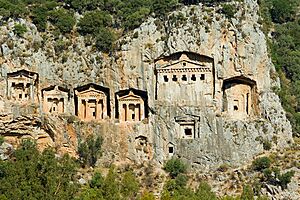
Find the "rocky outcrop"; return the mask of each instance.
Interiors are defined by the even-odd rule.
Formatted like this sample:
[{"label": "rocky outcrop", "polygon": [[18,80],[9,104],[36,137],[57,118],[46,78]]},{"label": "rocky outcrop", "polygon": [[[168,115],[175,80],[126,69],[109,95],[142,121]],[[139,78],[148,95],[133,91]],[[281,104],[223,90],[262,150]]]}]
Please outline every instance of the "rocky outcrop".
[{"label": "rocky outcrop", "polygon": [[[160,163],[174,155],[183,158],[193,168],[207,169],[225,163],[237,166],[263,151],[263,141],[271,142],[273,149],[286,147],[292,140],[292,130],[278,97],[271,88],[279,84],[273,77],[275,70],[268,55],[265,37],[258,22],[258,3],[253,0],[233,3],[240,8],[233,19],[228,19],[220,12],[220,6],[208,7],[201,4],[182,8],[170,14],[167,20],[150,18],[134,31],[135,38],[130,33],[118,41],[119,50],[110,55],[98,53],[91,45],[85,45],[83,37],[73,35],[55,37],[50,33],[39,33],[33,24],[25,20],[11,21],[0,27],[0,42],[1,46],[0,61],[1,70],[0,109],[4,116],[9,112],[12,117],[6,122],[2,119],[1,134],[5,134],[7,139],[15,135],[22,137],[25,133],[38,140],[41,135],[46,135],[48,144],[64,152],[76,151],[77,141],[90,134],[100,134],[104,138],[102,163],[142,163],[151,160]],[[74,88],[90,83],[95,83],[110,89],[109,99],[110,111],[107,118],[100,121],[82,122],[75,115],[76,108]],[[37,101],[31,102],[34,108],[29,110],[29,103],[20,105],[7,97],[7,80],[10,73],[21,69],[35,72],[39,75]],[[147,118],[138,122],[120,121],[116,113],[117,105],[116,92],[132,88],[147,92]],[[70,90],[66,109],[62,115],[44,114],[42,107],[43,97],[41,90],[55,84]],[[14,23],[24,24],[29,28],[22,38],[13,33]],[[204,93],[199,84],[195,84],[193,76],[212,88]],[[183,63],[193,64],[194,67],[188,69]],[[160,80],[157,72],[158,68],[162,69]],[[164,73],[170,73],[164,81]],[[180,69],[175,63],[182,64]],[[161,96],[173,98],[156,98]],[[168,84],[163,82],[169,80]]]}]

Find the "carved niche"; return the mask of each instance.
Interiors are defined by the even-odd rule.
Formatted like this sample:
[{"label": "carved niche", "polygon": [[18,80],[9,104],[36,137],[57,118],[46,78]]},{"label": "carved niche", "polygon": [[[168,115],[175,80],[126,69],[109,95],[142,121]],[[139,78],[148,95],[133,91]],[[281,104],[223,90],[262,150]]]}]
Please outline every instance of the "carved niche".
[{"label": "carved niche", "polygon": [[69,90],[59,86],[51,86],[42,90],[43,104],[43,111],[46,113],[50,113],[55,114],[64,113],[66,110],[66,102],[68,101],[69,97]]},{"label": "carved niche", "polygon": [[223,111],[228,117],[236,119],[244,119],[251,116],[255,115],[257,112],[257,101],[256,82],[248,78],[241,76],[237,77],[235,77],[224,80],[223,85]]},{"label": "carved niche", "polygon": [[32,72],[25,70],[20,70],[15,72],[9,73],[7,75],[7,97],[17,102],[26,102],[30,100],[35,101],[36,99],[37,92],[38,78],[38,74],[34,72]]},{"label": "carved niche", "polygon": [[199,116],[189,115],[185,115],[183,116],[179,116],[175,117],[175,122],[176,122],[180,125],[178,137],[182,139],[191,139],[198,138],[199,136],[199,124],[200,118]]},{"label": "carved niche", "polygon": [[156,84],[156,92],[155,96],[156,100],[162,101],[177,102],[189,104],[196,104],[202,102],[203,104],[203,99],[206,99],[211,102],[214,97],[215,83],[214,74],[213,59],[202,55],[190,52],[179,52],[169,56],[156,60],[155,64]]},{"label": "carved niche", "polygon": [[120,120],[121,121],[126,121],[135,122],[140,121],[147,117],[148,113],[147,104],[147,92],[134,89],[129,89],[120,91],[116,93],[117,104],[116,102],[117,107],[116,111],[116,115]]},{"label": "carved niche", "polygon": [[109,115],[110,110],[109,103],[109,89],[92,83],[76,88],[75,89],[75,114],[81,119],[86,121],[93,120],[99,120],[107,118]]}]

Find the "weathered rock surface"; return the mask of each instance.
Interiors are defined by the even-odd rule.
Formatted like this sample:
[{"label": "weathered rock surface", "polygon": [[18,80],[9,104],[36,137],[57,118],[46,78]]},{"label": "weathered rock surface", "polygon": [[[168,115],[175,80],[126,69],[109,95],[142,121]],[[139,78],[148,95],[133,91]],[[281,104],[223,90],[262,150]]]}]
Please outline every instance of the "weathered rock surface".
[{"label": "weathered rock surface", "polygon": [[[1,48],[0,65],[0,110],[2,114],[0,121],[0,132],[7,140],[16,144],[18,139],[27,136],[39,140],[43,147],[52,146],[63,152],[69,152],[75,156],[78,140],[90,134],[101,134],[104,139],[102,164],[117,163],[141,163],[152,160],[160,164],[174,154],[189,162],[192,168],[208,169],[224,163],[235,165],[251,160],[253,156],[263,152],[263,141],[272,142],[272,149],[283,148],[292,142],[292,130],[278,97],[271,88],[279,83],[273,78],[275,71],[268,55],[265,37],[260,29],[257,1],[248,0],[236,3],[240,8],[231,21],[218,11],[220,7],[208,7],[201,5],[186,7],[169,15],[169,20],[163,21],[151,17],[135,31],[139,37],[133,38],[129,34],[119,40],[120,50],[109,56],[98,52],[91,46],[85,45],[83,37],[73,35],[56,38],[49,33],[40,34],[32,23],[24,20],[15,21],[11,20],[0,28],[0,44]],[[191,52],[212,60],[214,82],[211,83],[214,91],[210,101],[191,90],[180,92],[171,88],[158,91],[162,94],[174,93],[179,99],[172,101],[154,98],[157,91],[156,60],[181,52]],[[92,82],[110,89],[110,118],[100,121],[82,122],[75,116],[74,88]],[[243,80],[251,80],[253,95],[257,97],[250,105],[256,111],[240,119],[235,118],[224,111],[224,82],[235,77],[243,77]],[[116,110],[115,92],[130,88],[134,88],[148,92],[149,117],[141,122],[120,122],[116,117]],[[21,106],[7,97],[7,74],[21,69],[24,69],[38,73],[39,77],[37,100],[32,107],[28,104]],[[43,113],[41,90],[52,85],[62,86],[70,90],[68,105],[63,115],[53,116]],[[195,137],[191,139],[181,139],[182,128],[175,118],[188,116],[198,116],[200,121],[194,122]],[[12,32],[15,22],[25,24],[29,30],[21,39]],[[199,96],[197,100],[190,102],[177,100],[190,95]]]}]

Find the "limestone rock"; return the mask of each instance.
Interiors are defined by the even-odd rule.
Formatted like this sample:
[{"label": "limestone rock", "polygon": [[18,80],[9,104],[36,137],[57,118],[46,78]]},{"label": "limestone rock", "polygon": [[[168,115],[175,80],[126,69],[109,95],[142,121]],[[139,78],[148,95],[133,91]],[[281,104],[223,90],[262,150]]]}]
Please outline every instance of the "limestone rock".
[{"label": "limestone rock", "polygon": [[[78,141],[90,134],[99,134],[104,138],[103,155],[99,163],[107,165],[113,162],[117,164],[135,163],[140,164],[152,160],[160,165],[172,156],[178,156],[190,164],[191,168],[206,170],[216,167],[223,163],[239,165],[250,160],[256,155],[264,151],[262,141],[270,141],[274,150],[284,148],[293,142],[291,126],[285,115],[278,97],[271,88],[279,85],[278,79],[271,80],[271,75],[275,70],[268,56],[266,40],[258,22],[258,3],[254,0],[234,3],[241,9],[237,12],[234,19],[229,20],[220,12],[221,6],[208,7],[201,4],[182,8],[169,14],[168,20],[164,21],[151,17],[133,32],[139,33],[137,38],[131,38],[129,33],[117,42],[120,46],[120,51],[108,55],[95,51],[92,45],[85,44],[82,36],[69,38],[61,36],[58,43],[49,32],[39,33],[34,25],[24,20],[20,22],[31,28],[21,39],[12,32],[14,20],[0,26],[0,43],[1,47],[0,66],[1,70],[0,85],[1,108],[0,133],[15,144],[20,143],[19,139],[28,137],[36,139],[43,148],[49,146],[57,148],[60,153],[70,153],[76,155]],[[99,119],[95,118],[101,106],[100,97],[97,102],[92,97],[85,102],[80,101],[75,89],[92,83],[110,89],[107,93],[107,115]],[[11,81],[12,74],[22,70],[38,74],[37,84],[30,84],[36,79],[31,79],[21,86],[32,93],[36,98],[25,97],[33,101],[16,101],[18,96],[10,96],[10,88],[18,88],[16,82]],[[128,91],[133,87],[140,95],[145,103],[145,115],[141,115],[140,104],[133,104],[137,100],[131,97],[125,100],[130,102],[127,108],[121,106],[117,93],[121,91]],[[56,102],[58,107],[45,105],[49,98],[43,89],[52,88],[58,87],[67,89],[63,96],[64,107],[60,104],[61,96],[54,98],[53,93],[49,102]],[[119,112],[127,112],[128,121],[120,119]],[[47,108],[59,108],[59,113],[54,113]],[[85,105],[82,111],[78,112],[78,103]],[[88,113],[88,122],[82,118]]]}]

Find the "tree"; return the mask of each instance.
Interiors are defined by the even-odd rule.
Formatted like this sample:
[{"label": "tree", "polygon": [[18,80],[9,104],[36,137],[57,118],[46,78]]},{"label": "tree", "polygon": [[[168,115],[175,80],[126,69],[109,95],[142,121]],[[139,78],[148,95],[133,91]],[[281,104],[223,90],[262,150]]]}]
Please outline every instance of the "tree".
[{"label": "tree", "polygon": [[79,159],[82,165],[85,166],[90,166],[94,167],[96,163],[98,158],[101,154],[101,148],[103,141],[102,137],[90,135],[86,140],[86,141],[79,143],[78,148]]},{"label": "tree", "polygon": [[63,34],[71,32],[76,21],[75,22],[74,14],[71,12],[65,9],[61,9],[63,8],[56,10],[55,10],[50,13],[50,20],[53,24],[55,26],[60,30]]},{"label": "tree", "polygon": [[74,178],[76,166],[75,162],[67,155],[59,159],[55,158],[54,150],[47,149],[41,153],[36,149],[36,145],[32,141],[26,140],[21,145],[13,154],[14,158],[13,160],[4,161],[0,161],[0,192],[4,199],[50,199],[48,200],[57,199],[74,199],[78,185],[74,182]]},{"label": "tree", "polygon": [[187,167],[181,160],[176,158],[173,158],[169,160],[165,163],[164,167],[165,171],[167,171],[170,175],[173,178],[177,177],[180,173],[185,173],[187,169]]},{"label": "tree", "polygon": [[138,191],[139,187],[138,183],[133,172],[129,171],[124,173],[121,184],[121,191],[123,199],[133,199],[136,195]]},{"label": "tree", "polygon": [[114,35],[109,29],[105,28],[101,28],[97,34],[96,37],[96,48],[99,50],[107,53],[111,51],[113,46],[114,40],[115,42],[115,37]]}]

